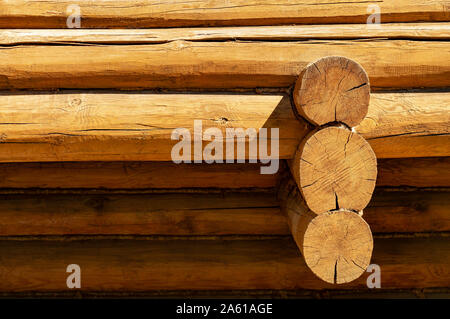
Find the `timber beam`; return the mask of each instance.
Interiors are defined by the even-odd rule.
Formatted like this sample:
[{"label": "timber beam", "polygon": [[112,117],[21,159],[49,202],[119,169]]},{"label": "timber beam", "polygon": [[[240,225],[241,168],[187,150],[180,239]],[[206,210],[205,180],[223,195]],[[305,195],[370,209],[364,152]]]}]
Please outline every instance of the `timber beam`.
[{"label": "timber beam", "polygon": [[287,216],[292,235],[308,266],[318,277],[327,282],[338,284],[351,282],[363,274],[370,262],[373,246],[371,229],[362,217],[362,211],[370,201],[375,187],[377,172],[377,162],[373,150],[363,137],[352,131],[351,127],[358,126],[367,114],[370,96],[370,85],[366,72],[359,64],[346,58],[332,56],[323,58],[307,66],[300,76],[293,91],[293,97],[296,111],[305,119],[318,126],[303,139],[289,164],[295,184],[289,180],[282,183],[279,190],[279,197],[282,209]]}]

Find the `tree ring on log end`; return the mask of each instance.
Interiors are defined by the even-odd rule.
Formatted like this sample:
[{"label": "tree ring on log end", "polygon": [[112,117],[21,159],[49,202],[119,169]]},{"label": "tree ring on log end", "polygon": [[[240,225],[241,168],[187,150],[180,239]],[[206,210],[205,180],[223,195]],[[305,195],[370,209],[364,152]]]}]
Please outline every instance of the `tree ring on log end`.
[{"label": "tree ring on log end", "polygon": [[300,145],[297,151],[291,168],[302,195],[309,209],[318,214],[343,208],[350,210],[360,211],[366,207],[370,200],[375,187],[377,172],[377,164],[375,154],[367,141],[359,135],[343,127],[332,126],[314,131],[307,136]]},{"label": "tree ring on log end", "polygon": [[366,270],[370,262],[373,248],[373,240],[371,231],[369,226],[359,214],[348,211],[335,211],[317,215],[308,225],[303,238],[302,251],[306,263],[316,276],[329,283],[337,284],[348,283],[360,277]]},{"label": "tree ring on log end", "polygon": [[321,59],[307,66],[303,71],[297,80],[293,93],[295,106],[299,114],[315,125],[322,125],[333,122],[340,122],[352,127],[357,126],[364,118],[367,114],[370,97],[370,86],[367,74],[360,64],[354,61],[344,57],[334,56],[330,56]]}]

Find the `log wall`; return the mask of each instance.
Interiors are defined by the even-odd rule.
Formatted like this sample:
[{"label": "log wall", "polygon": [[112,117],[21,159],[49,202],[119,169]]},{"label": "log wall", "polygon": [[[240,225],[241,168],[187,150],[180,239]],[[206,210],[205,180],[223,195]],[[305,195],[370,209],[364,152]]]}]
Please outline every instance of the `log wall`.
[{"label": "log wall", "polygon": [[[0,2],[0,296],[87,296],[265,296],[274,297],[431,296],[448,297],[450,292],[450,89],[450,9],[448,1],[392,0],[378,2],[382,23],[379,27],[366,25],[369,3],[342,1],[303,1],[229,0],[226,7],[215,1],[173,1],[169,4],[156,1],[77,1],[82,12],[81,29],[66,29],[67,8],[73,1],[33,1]],[[356,60],[367,72],[372,92],[367,117],[353,130],[367,140],[378,158],[378,174],[374,196],[362,214],[374,234],[374,246],[372,262],[381,266],[382,289],[367,289],[367,272],[352,283],[336,286],[321,281],[310,272],[295,244],[276,197],[280,179],[287,174],[287,164],[312,125],[293,111],[292,89],[301,71],[313,61],[333,54]],[[182,127],[192,130],[195,118],[206,128],[280,128],[280,169],[276,175],[260,175],[260,164],[173,164],[170,157],[172,129]],[[74,263],[83,267],[81,291],[66,288],[66,265]]]}]

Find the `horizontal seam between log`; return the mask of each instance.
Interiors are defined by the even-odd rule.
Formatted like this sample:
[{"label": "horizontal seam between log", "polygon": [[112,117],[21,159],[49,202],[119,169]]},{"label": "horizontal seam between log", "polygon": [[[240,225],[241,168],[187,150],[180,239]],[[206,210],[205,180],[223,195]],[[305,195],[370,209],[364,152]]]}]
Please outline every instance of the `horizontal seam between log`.
[{"label": "horizontal seam between log", "polygon": [[93,241],[91,242],[100,241],[120,240],[129,241],[230,241],[254,241],[258,240],[265,241],[269,240],[290,239],[291,235],[212,235],[152,235],[123,235],[118,234],[114,235],[35,235],[13,236],[0,236],[0,242],[5,241],[59,241],[63,242],[82,241]]},{"label": "horizontal seam between log", "polygon": [[50,195],[78,194],[85,195],[126,195],[155,194],[159,195],[182,194],[210,194],[214,195],[221,194],[225,195],[242,194],[249,194],[256,195],[260,194],[264,195],[271,194],[275,194],[277,188],[225,188],[194,187],[190,188],[173,188],[168,189],[164,188],[126,189],[102,188],[3,188],[5,189],[0,188],[0,195]]},{"label": "horizontal seam between log", "polygon": [[[255,195],[268,195],[266,194],[276,195],[277,188],[209,188],[193,187],[191,188],[176,188],[172,189],[160,188],[139,189],[141,188],[131,189],[99,188],[4,188],[0,188],[0,195],[62,195],[69,194],[92,195],[142,195],[151,194],[160,195],[183,194],[190,194],[219,195],[217,194],[230,195],[248,194]],[[404,186],[377,186],[374,192],[450,192],[450,186],[446,187],[415,187],[406,185]],[[277,206],[263,206],[266,207],[279,207]]]},{"label": "horizontal seam between log", "polygon": [[[317,41],[348,41],[361,42],[382,41],[386,40],[395,41],[401,41],[403,40],[415,42],[449,42],[450,40],[446,38],[441,38],[423,37],[419,38],[415,37],[407,37],[403,36],[399,37],[391,36],[381,37],[331,37],[309,37],[305,39],[300,38],[296,39],[257,38],[253,39],[249,38],[244,40],[237,39],[232,37],[223,39],[191,39],[185,40],[181,38],[180,39],[172,40],[151,41],[147,42],[143,41],[139,42],[96,42],[89,41],[46,42],[26,42],[7,44],[0,44],[0,48],[11,48],[27,46],[72,46],[76,47],[83,46],[126,46],[131,45],[135,46],[144,45],[156,45],[167,44],[179,41],[197,43],[202,43],[206,42],[215,43],[224,43],[228,42],[243,43],[264,43],[271,42],[294,43]],[[84,36],[80,36],[81,39]]]}]

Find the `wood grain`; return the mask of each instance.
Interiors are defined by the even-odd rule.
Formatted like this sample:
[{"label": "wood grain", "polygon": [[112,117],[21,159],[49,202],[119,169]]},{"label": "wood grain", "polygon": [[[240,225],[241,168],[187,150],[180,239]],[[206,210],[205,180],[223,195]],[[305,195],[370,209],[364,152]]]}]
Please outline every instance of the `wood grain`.
[{"label": "wood grain", "polygon": [[306,65],[323,57],[333,55],[344,56],[361,64],[368,74],[372,88],[395,88],[446,87],[450,86],[450,51],[447,43],[442,41],[373,40],[362,41],[353,40],[312,40],[296,42],[202,42],[176,41],[164,44],[136,45],[92,45],[8,46],[0,48],[0,89],[108,88],[126,88],[215,89],[264,87],[269,88],[291,86]]},{"label": "wood grain", "polygon": [[0,165],[0,184],[2,188],[98,188],[121,189],[148,189],[152,188],[175,189],[195,187],[206,188],[266,188],[275,187],[277,180],[277,174],[260,174],[260,165],[256,164],[175,164],[171,162],[78,162],[74,163],[50,162],[48,163],[23,163],[17,164],[5,163]]},{"label": "wood grain", "polygon": [[[276,187],[277,175],[266,175],[260,174],[260,165],[254,164],[213,164],[209,165],[187,164],[175,164],[167,162],[51,162],[37,163],[0,163],[0,188],[59,188],[64,189],[73,188],[138,189],[161,188],[170,189],[200,187],[219,188],[245,188],[254,187],[265,188]],[[443,157],[433,158],[387,159],[378,160],[378,167],[377,186],[439,187],[450,187],[450,159]]]},{"label": "wood grain", "polygon": [[255,27],[217,27],[195,28],[138,29],[0,29],[0,45],[38,44],[42,45],[51,44],[150,44],[165,43],[178,40],[195,41],[221,41],[242,40],[246,41],[269,40],[289,41],[319,39],[337,40],[342,39],[385,38],[391,39],[442,40],[450,40],[450,23],[442,22],[438,23],[384,23],[375,28],[362,24],[320,25],[259,26]]},{"label": "wood grain", "polygon": [[423,157],[438,156],[449,156],[450,148],[450,116],[449,107],[450,95],[447,91],[438,93],[430,93],[408,94],[380,95],[372,94],[368,114],[361,124],[354,129],[369,141],[378,158],[397,158],[412,157],[411,152]]},{"label": "wood grain", "polygon": [[311,63],[304,69],[298,78],[292,92],[295,108],[299,114],[310,122],[318,126],[333,122],[338,122],[343,123],[350,127],[357,126],[363,120],[367,113],[370,99],[370,83],[366,72],[359,64],[354,61],[344,57],[338,56],[327,56]]},{"label": "wood grain", "polygon": [[328,211],[342,209],[360,211],[366,207],[370,200],[375,187],[377,175],[377,161],[374,153],[367,141],[347,128],[340,126],[331,126],[323,128],[319,127],[306,136],[301,142],[293,159],[288,162],[294,180],[297,184],[302,196],[310,210],[317,214],[324,213]]},{"label": "wood grain", "polygon": [[363,216],[374,232],[381,233],[386,232],[395,233],[436,232],[448,232],[450,229],[450,193],[447,188],[447,191],[418,191],[402,192],[379,189],[376,193],[368,207],[364,212]]},{"label": "wood grain", "polygon": [[450,187],[450,157],[437,157],[435,158],[414,158],[392,159],[386,159],[378,160],[378,169],[377,186],[402,186],[425,187]]},{"label": "wood grain", "polygon": [[[350,1],[339,0],[332,2],[325,0],[316,1],[310,0],[285,0],[274,3],[269,0],[229,0],[224,4],[216,1],[204,0],[187,2],[182,0],[169,2],[157,1],[133,1],[129,0],[101,1],[92,2],[88,0],[80,0],[75,3],[80,6],[82,17],[81,28],[138,28],[161,27],[192,26],[251,25],[332,23],[366,23],[367,19],[371,12],[368,8],[368,3],[363,1]],[[42,0],[26,1],[24,0],[2,3],[0,7],[0,27],[19,28],[66,28],[67,7],[74,3],[69,0],[53,2]],[[380,9],[382,22],[445,21],[450,21],[448,1],[443,0],[434,0],[425,2],[418,0],[386,0],[382,2],[376,2]]]},{"label": "wood grain", "polygon": [[245,234],[284,234],[286,225],[273,192],[227,192],[216,193],[173,193],[147,194],[143,193],[119,194],[69,194],[19,194],[0,195],[0,231],[0,235],[74,235],[78,234],[91,235],[234,235]]},{"label": "wood grain", "polygon": [[281,210],[286,217],[292,236],[302,255],[308,268],[319,278],[329,283],[340,284],[351,282],[360,277],[365,271],[370,263],[373,247],[372,233],[369,226],[358,213],[343,209],[335,211],[330,211],[317,214],[309,209],[301,195],[296,183],[291,177],[282,181],[278,191],[278,196]]},{"label": "wood grain", "polygon": [[[8,192],[3,191],[0,197],[0,236],[104,235],[143,235],[147,236],[160,235],[188,236],[247,235],[290,235],[286,217],[280,211],[274,190],[270,191],[257,190],[249,192],[226,191],[205,193],[191,189],[181,193],[172,193],[168,190],[163,193],[155,193],[140,191],[110,191],[94,190],[88,191],[34,190]],[[377,189],[363,216],[374,233],[450,232],[450,192],[444,190],[436,191],[406,191]]]},{"label": "wood grain", "polygon": [[[81,266],[81,291],[118,292],[168,290],[205,290],[280,289],[292,290],[303,289],[331,289],[333,285],[325,283],[313,276],[302,260],[295,245],[292,240],[271,239],[267,240],[234,240],[230,241],[160,240],[152,241],[144,240],[46,241],[0,241],[0,248],[2,255],[0,266],[0,292],[25,292],[30,291],[53,292],[63,292],[68,291],[66,284],[66,266],[75,263]],[[448,238],[429,238],[375,239],[373,263],[380,264],[383,288],[405,288],[448,287],[450,283],[450,242]],[[366,289],[367,273],[355,282],[347,285],[338,285],[339,289]]]},{"label": "wood grain", "polygon": [[[203,129],[218,128],[224,134],[227,128],[279,128],[279,158],[292,158],[301,140],[311,128],[303,121],[299,121],[294,115],[289,97],[285,95],[203,94],[158,94],[125,92],[117,93],[93,91],[82,93],[64,91],[57,93],[0,93],[0,162],[55,161],[140,161],[151,160],[170,161],[172,147],[179,141],[171,139],[172,131],[177,128],[188,128],[193,135],[194,120],[202,120]],[[435,93],[372,93],[368,117],[356,128],[356,132],[368,140],[378,158],[450,156],[450,134],[448,105],[450,101],[450,92]]]},{"label": "wood grain", "polygon": [[[191,161],[195,159],[194,144],[194,136],[195,120],[201,121],[203,132],[209,128],[218,128],[223,136],[214,137],[223,145],[223,159],[225,159],[228,141],[235,142],[234,148],[237,148],[237,138],[226,135],[226,130],[231,128],[254,129],[257,134],[263,127],[268,129],[267,139],[261,136],[255,142],[267,142],[269,155],[271,151],[271,128],[279,128],[279,157],[284,158],[291,156],[292,148],[308,130],[308,126],[295,119],[288,96],[283,95],[187,94],[81,93],[77,94],[4,94],[0,96],[0,127],[2,139],[0,146],[0,161],[6,162],[19,161],[88,161],[92,160],[109,161],[123,160],[128,161],[172,161],[172,149],[180,140],[171,138],[175,129],[189,129],[191,141]],[[210,143],[204,136],[200,135],[203,145],[200,155],[204,147]],[[251,157],[245,144],[246,150],[244,159]],[[236,150],[232,159],[240,157]],[[258,159],[265,158],[256,154]]]}]

